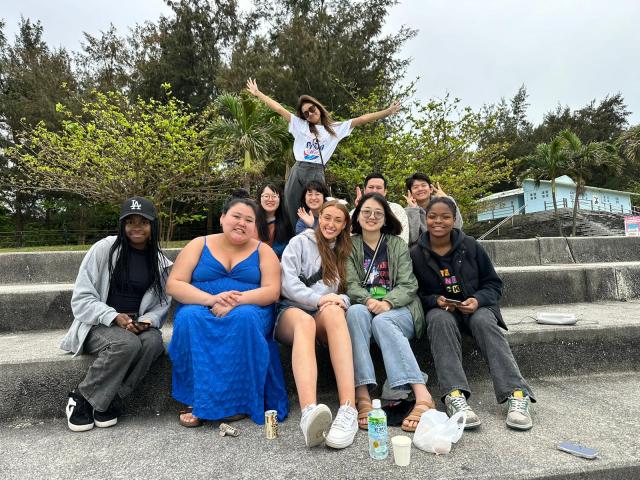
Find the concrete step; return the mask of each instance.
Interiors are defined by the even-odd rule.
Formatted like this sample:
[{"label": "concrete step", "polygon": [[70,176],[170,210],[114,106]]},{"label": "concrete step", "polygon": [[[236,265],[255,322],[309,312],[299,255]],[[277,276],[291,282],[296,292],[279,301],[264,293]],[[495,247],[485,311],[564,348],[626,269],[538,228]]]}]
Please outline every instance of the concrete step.
[{"label": "concrete step", "polygon": [[[366,432],[358,432],[353,445],[339,452],[322,446],[311,449],[305,447],[299,427],[300,409],[292,398],[290,417],[280,424],[280,436],[273,440],[265,439],[264,428],[246,419],[233,424],[242,432],[238,438],[218,436],[216,422],[194,429],[180,427],[174,413],[122,416],[115,427],[80,433],[69,432],[63,419],[0,421],[0,443],[2,450],[13,454],[0,455],[0,469],[3,479],[44,478],[50,479],[159,478],[167,479],[178,478],[304,478],[310,480],[332,478],[364,479],[397,478],[428,478],[432,480],[459,478],[488,480],[533,479],[619,480],[640,478],[640,445],[636,435],[640,429],[635,394],[619,395],[613,392],[634,392],[640,390],[640,379],[636,370],[584,376],[548,376],[531,379],[537,390],[539,401],[533,407],[534,428],[524,433],[506,429],[504,422],[504,407],[496,405],[491,384],[486,379],[474,382],[474,393],[469,402],[484,423],[476,431],[466,431],[449,455],[437,456],[412,447],[411,463],[407,468],[393,465],[392,452],[386,460],[376,461],[369,458]],[[566,440],[596,449],[600,456],[595,460],[581,459],[556,450],[556,444]],[[334,394],[320,396],[335,414],[338,404]],[[397,427],[390,427],[389,436],[408,435]]]},{"label": "concrete step", "polygon": [[607,262],[609,263],[573,264],[563,264],[540,266],[500,267],[496,269],[503,281],[504,287],[501,305],[508,306],[557,304],[614,300],[626,301],[640,297],[640,262]]},{"label": "concrete step", "polygon": [[[556,237],[546,237],[517,240],[485,240],[481,242],[497,267],[579,263],[594,263],[640,261],[640,237],[578,237],[574,238]],[[0,255],[0,285],[8,284],[74,283],[81,262],[86,252],[82,251],[64,252],[7,253]],[[179,254],[179,249],[169,249],[164,252],[173,260]]]},{"label": "concrete step", "polygon": [[[640,366],[640,351],[637,347],[640,337],[640,325],[636,313],[640,307],[640,301],[590,304],[556,305],[509,308],[504,309],[504,317],[510,327],[507,336],[524,377],[571,374],[576,375],[625,370],[637,370]],[[0,334],[0,418],[60,416],[68,392],[80,382],[92,360],[90,356],[73,357],[56,348],[65,330],[46,331]],[[164,356],[154,366],[137,392],[126,401],[131,412],[150,412],[175,410],[177,404],[170,398],[171,366],[168,357]],[[533,317],[537,311],[572,312],[580,318],[579,323],[571,328],[536,324]],[[473,342],[467,341],[464,346],[466,370],[470,378],[488,378],[487,368]],[[335,386],[327,348],[318,347],[318,392],[334,391]],[[437,383],[433,370],[426,337],[414,343],[413,348],[422,369],[430,375],[429,388],[436,388]],[[291,347],[282,347],[281,356],[290,394],[295,392],[290,363]],[[384,378],[381,355],[373,351],[380,385]],[[166,342],[171,338],[171,326],[164,326],[163,332]]]},{"label": "concrete step", "polygon": [[[47,252],[0,253],[0,285],[8,284],[74,283],[81,263],[87,251],[52,251]],[[164,254],[173,261],[181,249],[166,249]]]},{"label": "concrete step", "polygon": [[496,267],[534,266],[539,265],[564,264],[583,264],[640,261],[640,237],[609,236],[605,237],[546,237],[525,239],[503,240],[483,240],[481,243],[489,255]]},{"label": "concrete step", "polygon": [[[537,305],[636,299],[640,297],[640,262],[610,262],[604,263],[557,264],[530,266],[498,267],[497,271],[505,283],[501,306]],[[70,300],[74,285],[70,283],[52,284],[37,284],[0,285],[0,332],[25,331],[68,327],[72,320]]]}]

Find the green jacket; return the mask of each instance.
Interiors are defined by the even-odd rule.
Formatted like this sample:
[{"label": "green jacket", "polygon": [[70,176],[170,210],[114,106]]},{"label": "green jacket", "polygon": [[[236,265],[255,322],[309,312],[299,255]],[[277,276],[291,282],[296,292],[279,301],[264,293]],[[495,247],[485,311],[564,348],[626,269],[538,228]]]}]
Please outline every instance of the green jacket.
[{"label": "green jacket", "polygon": [[[418,284],[413,272],[413,268],[407,245],[399,236],[387,235],[387,251],[390,277],[394,288],[383,298],[395,308],[407,307],[411,313],[413,319],[416,338],[420,338],[424,331],[425,324],[424,315],[421,303],[417,296]],[[353,235],[351,238],[353,247],[347,263],[346,273],[347,277],[347,294],[350,298],[352,304],[365,304],[371,296],[368,290],[361,286],[365,276],[363,242],[361,235]]]}]

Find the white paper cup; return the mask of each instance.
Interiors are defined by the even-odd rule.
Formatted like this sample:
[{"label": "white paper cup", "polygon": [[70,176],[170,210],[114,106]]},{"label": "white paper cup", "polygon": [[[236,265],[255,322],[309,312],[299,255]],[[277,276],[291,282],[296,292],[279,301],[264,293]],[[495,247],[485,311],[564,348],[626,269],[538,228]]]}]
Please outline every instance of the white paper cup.
[{"label": "white paper cup", "polygon": [[407,436],[400,435],[392,437],[393,453],[395,464],[399,466],[408,466],[410,462],[412,439]]}]

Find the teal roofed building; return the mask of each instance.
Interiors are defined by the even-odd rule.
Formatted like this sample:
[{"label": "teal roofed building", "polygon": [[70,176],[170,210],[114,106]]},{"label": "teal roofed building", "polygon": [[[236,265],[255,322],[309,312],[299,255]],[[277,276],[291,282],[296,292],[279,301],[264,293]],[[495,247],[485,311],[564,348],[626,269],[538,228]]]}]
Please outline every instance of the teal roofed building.
[{"label": "teal roofed building", "polygon": [[[525,179],[520,188],[493,194],[478,200],[478,221],[484,221],[509,217],[513,215],[532,213],[549,210],[553,210],[553,202],[551,194],[551,180],[542,180],[537,187],[533,180]],[[587,186],[578,200],[578,209],[593,211],[603,211],[622,214],[632,214],[631,196],[635,193]],[[575,197],[575,182],[567,175],[556,178],[556,199],[558,208],[573,208]]]}]

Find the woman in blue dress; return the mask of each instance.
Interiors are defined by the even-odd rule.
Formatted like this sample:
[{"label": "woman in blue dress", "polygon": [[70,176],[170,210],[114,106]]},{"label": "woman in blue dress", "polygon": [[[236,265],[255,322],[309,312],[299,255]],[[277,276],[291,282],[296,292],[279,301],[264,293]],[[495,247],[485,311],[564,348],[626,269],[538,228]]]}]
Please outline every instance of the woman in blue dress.
[{"label": "woman in blue dress", "polygon": [[281,421],[288,413],[288,402],[277,345],[272,336],[274,321],[274,303],[280,295],[280,268],[278,258],[269,246],[254,239],[257,207],[251,199],[233,198],[225,204],[220,220],[223,233],[194,239],[179,254],[167,283],[167,290],[180,304],[175,314],[173,336],[168,350],[173,364],[173,398],[190,407],[180,415],[180,424],[189,427],[201,426],[203,420],[233,420],[248,415],[255,423],[263,424],[265,410],[275,409]]}]

